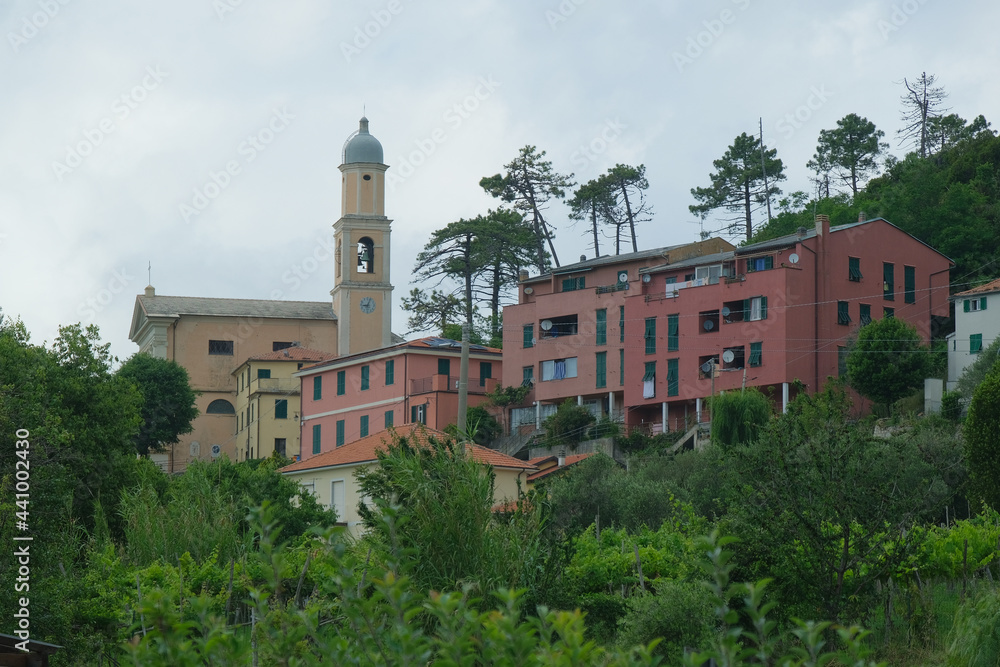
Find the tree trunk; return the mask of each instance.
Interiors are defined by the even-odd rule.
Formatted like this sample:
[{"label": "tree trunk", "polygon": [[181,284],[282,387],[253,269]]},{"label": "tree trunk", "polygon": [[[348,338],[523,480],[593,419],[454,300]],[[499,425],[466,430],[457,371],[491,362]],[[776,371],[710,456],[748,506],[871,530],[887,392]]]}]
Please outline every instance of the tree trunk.
[{"label": "tree trunk", "polygon": [[465,240],[463,261],[465,265],[464,285],[466,318],[466,321],[471,331],[473,323],[473,311],[472,288],[473,277],[471,253],[472,234],[466,234]]},{"label": "tree trunk", "polygon": [[744,201],[745,215],[746,237],[748,243],[751,239],[752,235],[752,219],[750,180],[744,180]]},{"label": "tree trunk", "polygon": [[594,245],[595,258],[600,256],[596,211],[596,204],[592,202],[591,207],[592,231],[593,231]]},{"label": "tree trunk", "polygon": [[631,208],[627,190],[623,182],[621,186],[623,197],[626,207],[627,219],[630,229],[633,252],[638,252],[636,235],[635,231],[633,215]]}]

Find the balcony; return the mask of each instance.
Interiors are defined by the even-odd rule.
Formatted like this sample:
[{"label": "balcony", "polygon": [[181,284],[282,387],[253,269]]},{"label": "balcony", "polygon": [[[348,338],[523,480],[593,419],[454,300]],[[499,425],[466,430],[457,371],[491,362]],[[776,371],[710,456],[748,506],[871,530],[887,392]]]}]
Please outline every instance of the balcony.
[{"label": "balcony", "polygon": [[[459,376],[435,375],[423,378],[411,379],[410,396],[435,392],[458,393]],[[486,378],[482,380],[477,377],[469,377],[468,384],[468,394],[484,394],[494,389],[498,381],[494,378]]]},{"label": "balcony", "polygon": [[250,386],[250,393],[274,393],[288,395],[298,395],[300,391],[300,380],[296,378],[256,378],[251,381]]}]

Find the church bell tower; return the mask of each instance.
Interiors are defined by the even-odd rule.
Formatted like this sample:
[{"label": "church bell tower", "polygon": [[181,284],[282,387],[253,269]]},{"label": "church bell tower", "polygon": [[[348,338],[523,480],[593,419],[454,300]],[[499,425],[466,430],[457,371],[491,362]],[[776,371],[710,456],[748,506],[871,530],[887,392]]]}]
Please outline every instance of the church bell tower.
[{"label": "church bell tower", "polygon": [[369,133],[369,120],[362,116],[359,129],[345,143],[342,156],[342,215],[333,226],[336,252],[334,286],[331,292],[334,311],[338,318],[338,354],[343,356],[391,345],[391,312],[390,243],[391,221],[385,215],[385,173],[388,167],[383,161],[383,150],[379,141]]}]

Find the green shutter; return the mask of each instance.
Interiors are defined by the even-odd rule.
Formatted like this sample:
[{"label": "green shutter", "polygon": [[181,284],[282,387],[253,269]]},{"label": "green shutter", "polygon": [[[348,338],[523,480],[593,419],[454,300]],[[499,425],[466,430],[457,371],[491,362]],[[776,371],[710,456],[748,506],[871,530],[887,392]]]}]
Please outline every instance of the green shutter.
[{"label": "green shutter", "polygon": [[971,308],[970,305],[970,300],[966,298],[963,302],[963,308],[964,312],[970,312]]},{"label": "green shutter", "polygon": [[607,352],[598,352],[596,355],[596,388],[601,388],[606,387],[607,383],[606,377],[607,371]]},{"label": "green shutter", "polygon": [[607,309],[600,309],[596,311],[596,345],[605,345],[607,341]]},{"label": "green shutter", "polygon": [[849,313],[849,303],[845,301],[838,301],[838,318],[837,323],[840,325],[849,325],[851,321]]},{"label": "green shutter", "polygon": [[750,345],[750,349],[749,366],[753,367],[762,366],[762,342],[752,342]]},{"label": "green shutter", "polygon": [[345,444],[345,420],[338,420],[336,423],[336,446],[339,447]]},{"label": "green shutter", "polygon": [[369,433],[369,419],[368,415],[364,415],[360,417],[360,437],[366,437]]},{"label": "green shutter", "polygon": [[257,374],[257,379],[268,379],[271,377],[270,373],[272,372],[268,369],[258,369]]},{"label": "green shutter", "polygon": [[437,366],[437,374],[440,375],[450,376],[450,359],[442,358],[438,359]]},{"label": "green shutter", "polygon": [[893,318],[894,316],[894,308],[884,307],[883,312],[884,318]]},{"label": "green shutter", "polygon": [[394,384],[394,360],[391,359],[386,361],[385,368],[385,382],[386,386]]},{"label": "green shutter", "polygon": [[972,334],[970,337],[970,353],[973,354],[979,353],[982,349],[982,334]]},{"label": "green shutter", "polygon": [[767,270],[773,269],[773,256],[767,256],[764,263]]},{"label": "green shutter", "polygon": [[987,308],[987,297],[984,296],[980,298],[980,310],[986,310]]},{"label": "green shutter", "polygon": [[656,370],[656,362],[655,361],[651,362],[646,362],[644,370],[643,382],[650,381],[655,381]]},{"label": "green shutter", "polygon": [[487,379],[492,379],[492,366],[491,362],[480,362],[480,386],[484,387]]},{"label": "green shutter", "polygon": [[859,317],[860,323],[863,327],[871,322],[871,308],[870,304],[860,304],[859,309]]},{"label": "green shutter", "polygon": [[312,454],[319,454],[321,450],[321,427],[320,423],[312,426]]},{"label": "green shutter", "polygon": [[620,342],[625,342],[625,310],[624,306],[619,306],[619,322],[620,338]]},{"label": "green shutter", "polygon": [[394,425],[394,410],[389,410],[385,412],[384,420],[385,418],[385,427],[388,428]]},{"label": "green shutter", "polygon": [[909,266],[904,266],[904,303],[915,303],[915,267]]},{"label": "green shutter", "polygon": [[571,291],[575,291],[577,283],[575,278],[567,278],[562,280],[562,292]]},{"label": "green shutter", "polygon": [[679,359],[669,359],[667,362],[667,392],[668,396],[677,396],[679,393],[679,374],[678,370],[679,366]]},{"label": "green shutter", "polygon": [[849,260],[849,280],[857,282],[863,278],[860,268],[860,258],[850,257]]},{"label": "green shutter", "polygon": [[368,390],[370,386],[370,368],[367,364],[361,367],[361,390]]},{"label": "green shutter", "polygon": [[346,394],[346,371],[338,371],[337,376],[337,394],[338,396]]},{"label": "green shutter", "polygon": [[619,353],[619,374],[620,386],[624,386],[625,368],[625,350],[620,348]]},{"label": "green shutter", "polygon": [[523,348],[532,348],[534,344],[533,324],[528,324],[523,326]]},{"label": "green shutter", "polygon": [[668,346],[667,351],[677,351],[679,348],[679,316],[677,313],[672,315],[668,315],[667,321],[668,327],[668,335],[667,342]]},{"label": "green shutter", "polygon": [[645,331],[644,335],[645,345],[645,354],[652,354],[656,352],[656,317],[645,318]]},{"label": "green shutter", "polygon": [[316,401],[321,400],[322,396],[322,376],[315,376],[313,384],[313,400]]},{"label": "green shutter", "polygon": [[763,320],[767,319],[767,296],[761,296],[761,319]]},{"label": "green shutter", "polygon": [[894,265],[891,263],[884,263],[884,292],[883,297],[887,300],[894,300]]},{"label": "green shutter", "polygon": [[277,419],[287,419],[287,399],[276,399],[275,401],[274,418]]},{"label": "green shutter", "polygon": [[522,381],[521,386],[530,386],[533,382],[533,366],[522,367]]},{"label": "green shutter", "polygon": [[751,299],[743,299],[743,310],[742,321],[750,321],[751,311]]}]

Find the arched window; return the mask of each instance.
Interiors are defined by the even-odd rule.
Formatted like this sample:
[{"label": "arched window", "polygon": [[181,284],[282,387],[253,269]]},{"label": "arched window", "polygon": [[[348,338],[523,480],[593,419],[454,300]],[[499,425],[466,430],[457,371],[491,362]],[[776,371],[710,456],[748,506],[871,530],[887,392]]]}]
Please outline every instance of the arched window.
[{"label": "arched window", "polygon": [[358,256],[357,271],[360,273],[375,273],[374,242],[368,237],[362,237],[358,243]]},{"label": "arched window", "polygon": [[216,399],[211,402],[206,409],[206,414],[222,414],[233,415],[235,414],[235,410],[233,406],[229,401],[222,399]]}]

